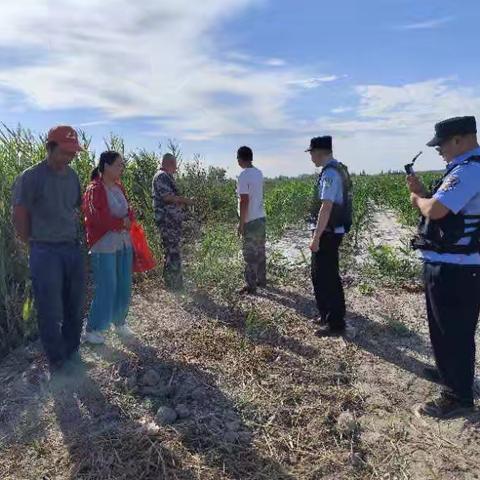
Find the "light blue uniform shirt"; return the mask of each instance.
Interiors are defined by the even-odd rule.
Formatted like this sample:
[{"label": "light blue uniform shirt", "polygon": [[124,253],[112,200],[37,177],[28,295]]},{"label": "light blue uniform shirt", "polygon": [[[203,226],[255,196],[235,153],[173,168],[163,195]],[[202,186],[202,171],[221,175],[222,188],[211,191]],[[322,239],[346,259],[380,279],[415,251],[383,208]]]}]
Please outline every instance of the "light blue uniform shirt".
[{"label": "light blue uniform shirt", "polygon": [[[343,204],[343,183],[341,175],[334,168],[328,168],[323,174],[318,186],[318,198],[323,201],[326,200],[338,204]],[[344,234],[345,232],[345,228],[343,227],[336,227],[333,233]],[[332,164],[338,164],[337,160],[333,159],[328,161],[324,168]]]},{"label": "light blue uniform shirt", "polygon": [[[442,185],[433,197],[455,214],[461,213],[467,215],[480,215],[480,163],[472,162],[465,165],[460,165],[471,156],[480,156],[480,147],[462,155],[454,159],[447,167],[448,174],[443,181]],[[420,251],[420,255],[425,262],[438,263],[436,262],[463,265],[480,265],[480,253],[466,254],[439,253],[431,251]],[[463,238],[456,244],[461,245],[469,244],[470,238]],[[466,223],[474,221],[466,219]],[[466,233],[473,230],[467,228]]]}]

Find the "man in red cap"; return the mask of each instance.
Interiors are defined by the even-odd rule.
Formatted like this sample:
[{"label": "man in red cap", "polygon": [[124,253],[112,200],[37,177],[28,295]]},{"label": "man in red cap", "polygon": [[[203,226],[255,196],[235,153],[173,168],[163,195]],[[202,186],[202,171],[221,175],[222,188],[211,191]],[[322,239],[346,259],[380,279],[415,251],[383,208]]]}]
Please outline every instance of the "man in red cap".
[{"label": "man in red cap", "polygon": [[47,155],[45,160],[23,172],[16,180],[13,195],[13,220],[16,231],[21,240],[30,246],[30,267],[40,336],[51,370],[57,370],[78,351],[81,336],[85,282],[84,260],[79,240],[80,235],[78,209],[81,203],[81,190],[78,176],[70,166],[77,153],[83,150],[79,143],[76,131],[68,126],[56,126],[49,131],[46,145]]}]

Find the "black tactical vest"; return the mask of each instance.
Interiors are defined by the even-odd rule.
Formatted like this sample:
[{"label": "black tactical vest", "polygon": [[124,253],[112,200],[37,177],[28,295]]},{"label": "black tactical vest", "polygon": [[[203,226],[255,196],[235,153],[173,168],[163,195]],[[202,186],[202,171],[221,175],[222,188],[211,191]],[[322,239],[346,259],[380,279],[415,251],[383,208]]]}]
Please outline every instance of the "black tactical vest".
[{"label": "black tactical vest", "polygon": [[352,182],[346,166],[339,162],[335,162],[329,164],[324,167],[319,175],[314,188],[310,211],[307,221],[311,224],[316,224],[321,206],[322,202],[318,197],[318,190],[323,176],[328,169],[332,169],[336,170],[342,179],[343,203],[340,204],[334,203],[332,209],[329,221],[326,228],[331,231],[338,227],[344,227],[346,234],[350,231],[352,225],[353,207]]},{"label": "black tactical vest", "polygon": [[[412,239],[411,244],[413,249],[432,251],[439,253],[466,254],[480,253],[480,215],[465,215],[460,213],[456,214],[450,212],[443,218],[438,220],[434,220],[423,217],[420,220],[417,235]],[[433,196],[441,187],[446,177],[452,173],[453,169],[445,174],[433,187],[431,194]],[[464,165],[472,162],[476,162],[480,163],[480,156],[472,156],[459,165]],[[465,245],[456,245],[462,239],[467,239],[470,241]]]}]

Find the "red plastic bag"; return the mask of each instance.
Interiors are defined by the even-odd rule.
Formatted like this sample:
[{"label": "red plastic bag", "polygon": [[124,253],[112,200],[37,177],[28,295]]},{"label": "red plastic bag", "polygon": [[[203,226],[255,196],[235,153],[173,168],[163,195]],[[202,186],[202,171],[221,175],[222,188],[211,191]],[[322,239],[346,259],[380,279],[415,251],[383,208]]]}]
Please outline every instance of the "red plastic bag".
[{"label": "red plastic bag", "polygon": [[156,266],[156,262],[148,245],[145,233],[141,225],[137,222],[132,222],[130,233],[134,255],[133,270],[135,272],[145,272],[151,270]]}]

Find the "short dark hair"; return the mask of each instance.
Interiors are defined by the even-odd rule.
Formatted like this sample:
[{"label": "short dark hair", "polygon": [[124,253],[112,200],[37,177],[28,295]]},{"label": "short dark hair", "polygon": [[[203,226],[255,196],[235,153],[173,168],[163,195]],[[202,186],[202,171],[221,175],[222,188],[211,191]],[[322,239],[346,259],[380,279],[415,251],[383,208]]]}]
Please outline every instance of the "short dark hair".
[{"label": "short dark hair", "polygon": [[332,143],[333,145],[332,137],[328,135],[325,136],[315,137],[311,139],[310,143],[310,147],[307,151],[319,150],[323,150],[332,153]]},{"label": "short dark hair", "polygon": [[237,159],[249,162],[253,162],[253,152],[251,148],[247,146],[243,146],[238,149],[237,154]]}]

